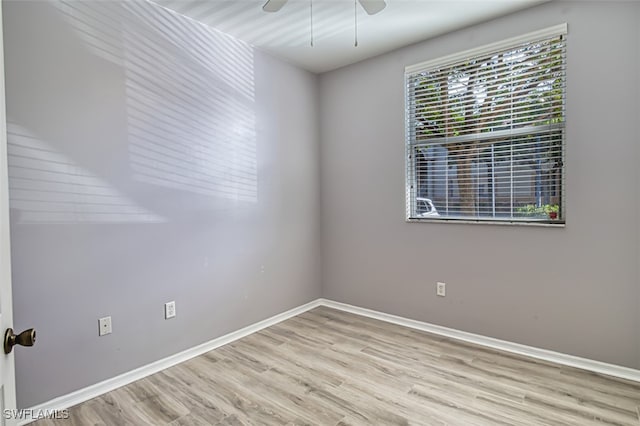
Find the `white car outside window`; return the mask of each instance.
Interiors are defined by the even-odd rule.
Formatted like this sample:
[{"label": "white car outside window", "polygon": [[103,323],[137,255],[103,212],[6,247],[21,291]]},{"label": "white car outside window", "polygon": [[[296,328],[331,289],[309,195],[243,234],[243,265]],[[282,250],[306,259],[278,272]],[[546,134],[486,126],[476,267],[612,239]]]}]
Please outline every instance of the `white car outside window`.
[{"label": "white car outside window", "polygon": [[416,209],[417,217],[436,217],[440,216],[431,199],[426,198],[416,197],[416,204],[417,202]]}]

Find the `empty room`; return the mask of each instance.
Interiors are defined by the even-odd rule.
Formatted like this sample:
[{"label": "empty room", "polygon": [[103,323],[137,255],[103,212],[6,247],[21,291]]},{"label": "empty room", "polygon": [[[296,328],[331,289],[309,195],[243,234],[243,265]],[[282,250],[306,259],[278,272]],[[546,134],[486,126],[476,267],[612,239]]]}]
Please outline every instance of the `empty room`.
[{"label": "empty room", "polygon": [[1,0],[0,35],[0,124],[0,324],[4,338],[0,367],[0,425],[441,425],[640,425],[640,1],[423,0]]}]

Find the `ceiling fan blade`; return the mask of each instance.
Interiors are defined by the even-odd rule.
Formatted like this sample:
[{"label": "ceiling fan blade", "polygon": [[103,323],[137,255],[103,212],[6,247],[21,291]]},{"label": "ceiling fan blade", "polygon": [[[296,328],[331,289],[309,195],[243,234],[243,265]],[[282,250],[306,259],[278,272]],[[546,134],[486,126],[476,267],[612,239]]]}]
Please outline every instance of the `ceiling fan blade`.
[{"label": "ceiling fan blade", "polygon": [[373,15],[383,10],[386,6],[385,0],[358,0],[361,5],[364,9],[369,15]]},{"label": "ceiling fan blade", "polygon": [[287,2],[289,0],[267,0],[267,1],[263,6],[263,10],[266,12],[276,12],[280,10]]}]

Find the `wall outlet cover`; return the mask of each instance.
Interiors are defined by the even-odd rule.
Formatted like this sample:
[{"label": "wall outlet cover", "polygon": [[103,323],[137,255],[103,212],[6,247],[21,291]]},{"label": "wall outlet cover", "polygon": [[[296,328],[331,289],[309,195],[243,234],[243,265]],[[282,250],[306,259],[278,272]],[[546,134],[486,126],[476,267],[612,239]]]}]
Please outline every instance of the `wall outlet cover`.
[{"label": "wall outlet cover", "polygon": [[176,305],[175,301],[173,301],[165,303],[165,319],[175,318],[176,314]]},{"label": "wall outlet cover", "polygon": [[111,318],[112,317],[109,316],[101,318],[98,320],[99,330],[99,336],[103,336],[112,333],[112,325]]}]

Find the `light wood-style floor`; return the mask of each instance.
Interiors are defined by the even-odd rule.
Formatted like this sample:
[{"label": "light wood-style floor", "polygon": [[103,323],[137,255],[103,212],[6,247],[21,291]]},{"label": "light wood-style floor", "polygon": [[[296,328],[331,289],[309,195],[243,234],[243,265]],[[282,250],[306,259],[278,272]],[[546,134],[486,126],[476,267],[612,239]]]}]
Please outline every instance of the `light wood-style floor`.
[{"label": "light wood-style floor", "polygon": [[640,384],[512,355],[327,308],[321,307],[280,323],[213,351],[72,408],[69,420],[40,420],[36,425],[202,425],[408,425],[640,425]]}]

